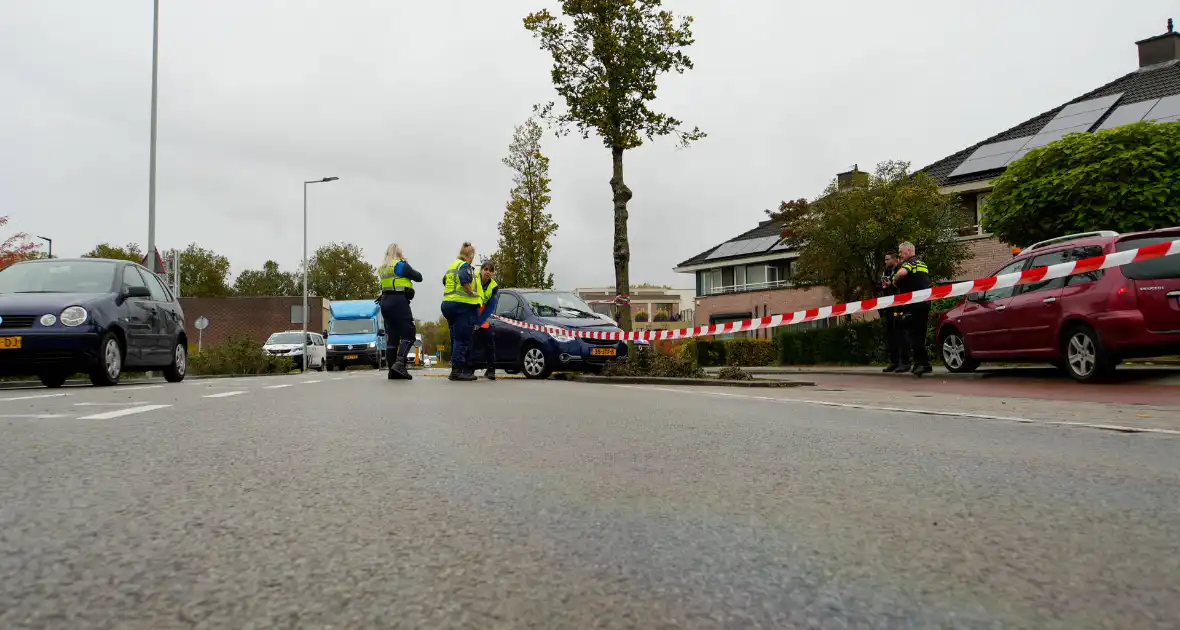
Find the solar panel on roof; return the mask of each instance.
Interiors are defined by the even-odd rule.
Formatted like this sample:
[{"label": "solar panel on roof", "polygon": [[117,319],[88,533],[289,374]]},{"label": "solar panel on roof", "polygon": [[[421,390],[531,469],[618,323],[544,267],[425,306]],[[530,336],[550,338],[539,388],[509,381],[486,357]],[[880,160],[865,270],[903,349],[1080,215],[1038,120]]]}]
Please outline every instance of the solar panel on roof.
[{"label": "solar panel on roof", "polygon": [[779,242],[770,249],[771,252],[786,250],[790,249],[791,247],[790,245],[784,242]]},{"label": "solar panel on roof", "polygon": [[760,253],[764,252],[774,245],[778,241],[780,237],[776,236],[768,236],[750,240],[750,246],[742,253]]},{"label": "solar panel on roof", "polygon": [[732,253],[738,243],[732,242],[724,243],[707,256],[706,260],[732,255]]},{"label": "solar panel on roof", "polygon": [[1146,114],[1145,119],[1148,120],[1160,121],[1180,116],[1180,94],[1161,98],[1157,104]]},{"label": "solar panel on roof", "polygon": [[1114,110],[1098,129],[1098,131],[1115,128],[1121,126],[1140,122],[1148,113],[1160,100],[1159,98],[1120,106]]},{"label": "solar panel on roof", "polygon": [[1088,112],[1100,110],[1104,112],[1116,103],[1122,95],[1122,93],[1117,93],[1112,95],[1088,100],[1068,105],[1059,112],[1057,117],[1065,117],[1077,115]]},{"label": "solar panel on roof", "polygon": [[1031,137],[1023,137],[1015,139],[993,143],[979,147],[966,160],[950,173],[950,177],[997,169],[1007,165],[1013,159],[1014,155],[1024,147],[1029,141]]}]

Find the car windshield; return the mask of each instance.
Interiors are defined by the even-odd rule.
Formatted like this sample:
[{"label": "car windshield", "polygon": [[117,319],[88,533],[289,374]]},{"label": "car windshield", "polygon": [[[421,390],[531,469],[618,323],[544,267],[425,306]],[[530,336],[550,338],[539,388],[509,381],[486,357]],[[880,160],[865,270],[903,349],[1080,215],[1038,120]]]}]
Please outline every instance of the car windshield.
[{"label": "car windshield", "polygon": [[593,312],[591,307],[584,301],[572,293],[558,292],[535,292],[522,294],[535,314],[540,317],[553,317],[598,319],[597,315]]},{"label": "car windshield", "polygon": [[[1122,275],[1134,280],[1155,280],[1175,278],[1180,278],[1180,256],[1174,255],[1127,264],[1122,267]],[[1153,237],[1142,237],[1121,241],[1116,246],[1117,251],[1125,251],[1171,241],[1177,239],[1175,235]]]},{"label": "car windshield", "polygon": [[335,319],[330,322],[329,332],[332,334],[342,335],[349,334],[372,334],[376,332],[374,320],[370,319]]},{"label": "car windshield", "polygon": [[282,333],[273,333],[268,339],[265,345],[294,344],[303,344],[303,337],[301,333],[297,332],[284,332]]},{"label": "car windshield", "polygon": [[111,291],[118,263],[107,261],[46,261],[12,265],[0,271],[0,293],[103,293]]}]

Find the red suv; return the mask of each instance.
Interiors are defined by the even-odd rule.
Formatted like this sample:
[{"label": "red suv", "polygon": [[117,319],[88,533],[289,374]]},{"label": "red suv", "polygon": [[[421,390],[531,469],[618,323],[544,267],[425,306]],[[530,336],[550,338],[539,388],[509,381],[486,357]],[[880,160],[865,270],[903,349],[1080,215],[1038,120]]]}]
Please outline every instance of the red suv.
[{"label": "red suv", "polygon": [[[972,372],[984,361],[1049,361],[1078,381],[1089,382],[1104,378],[1124,359],[1180,354],[1180,254],[1113,268],[967,295],[964,301],[940,317],[937,335],[942,360],[949,372]],[[991,275],[1006,274],[1180,239],[1180,227],[1121,235],[1108,231],[1070,235],[1035,243]]]}]

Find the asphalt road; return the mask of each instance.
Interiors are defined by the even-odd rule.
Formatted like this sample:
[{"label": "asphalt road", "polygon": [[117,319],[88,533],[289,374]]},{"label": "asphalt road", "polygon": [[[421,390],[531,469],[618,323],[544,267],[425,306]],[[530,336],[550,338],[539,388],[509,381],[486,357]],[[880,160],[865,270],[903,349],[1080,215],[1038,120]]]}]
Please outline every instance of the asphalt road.
[{"label": "asphalt road", "polygon": [[458,384],[432,377],[392,383],[363,372],[160,385],[0,391],[0,628],[955,628],[1180,628],[1180,437],[982,420],[912,415],[683,390],[520,380]]}]

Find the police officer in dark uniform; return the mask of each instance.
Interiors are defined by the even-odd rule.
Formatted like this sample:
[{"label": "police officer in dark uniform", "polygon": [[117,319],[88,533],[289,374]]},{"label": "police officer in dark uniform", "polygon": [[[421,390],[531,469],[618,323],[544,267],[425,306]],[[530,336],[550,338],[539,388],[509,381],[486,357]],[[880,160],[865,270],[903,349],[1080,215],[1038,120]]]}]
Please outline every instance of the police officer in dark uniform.
[{"label": "police officer in dark uniform", "polygon": [[[901,309],[893,307],[879,309],[880,316],[884,329],[885,341],[888,364],[883,372],[888,373],[897,372],[900,365],[909,366],[906,340],[901,336],[900,327]],[[893,283],[895,274],[899,268],[897,254],[888,252],[885,256],[885,269],[879,284],[878,291],[879,296],[890,296],[896,294],[897,290]]]},{"label": "police officer in dark uniform", "polygon": [[[913,362],[912,373],[918,375],[929,373],[932,369],[926,347],[926,334],[930,310],[930,302],[903,305],[900,326],[904,337]],[[898,293],[907,293],[932,288],[927,265],[917,257],[914,245],[909,242],[904,242],[899,245],[899,256],[902,261],[894,276],[894,285]],[[897,372],[907,371],[907,365],[898,367]]]},{"label": "police officer in dark uniform", "polygon": [[387,360],[397,357],[390,365],[387,378],[391,380],[412,380],[407,368],[407,356],[416,339],[416,329],[410,304],[415,294],[413,282],[422,282],[422,275],[406,262],[401,247],[395,243],[388,246],[379,271],[381,290],[381,295],[378,301],[384,321],[387,338]]}]

